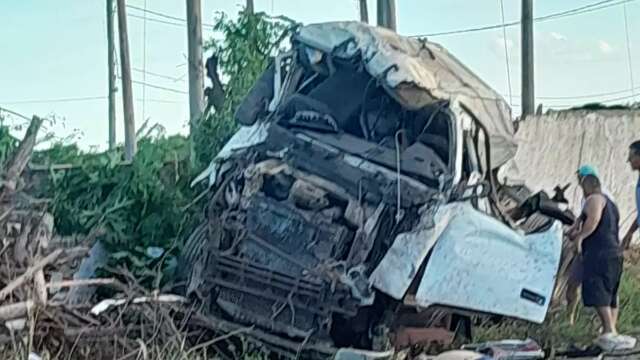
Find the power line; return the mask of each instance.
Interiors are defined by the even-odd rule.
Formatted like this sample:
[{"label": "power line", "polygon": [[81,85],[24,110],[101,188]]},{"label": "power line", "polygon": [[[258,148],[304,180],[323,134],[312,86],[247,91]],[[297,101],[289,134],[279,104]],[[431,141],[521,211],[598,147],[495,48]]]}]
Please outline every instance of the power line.
[{"label": "power line", "polygon": [[505,22],[505,18],[503,0],[499,0],[500,9],[503,34],[503,39],[505,55],[506,67],[507,78],[509,97],[509,103],[513,103],[512,89],[511,82],[510,65],[508,49],[507,42],[506,30],[506,26],[504,26]]},{"label": "power line", "polygon": [[[592,104],[590,103],[600,103],[604,104],[622,101],[623,100],[628,100],[633,98],[634,96],[632,95],[630,96],[626,96],[609,99],[598,99],[590,100],[584,103]],[[584,105],[582,104],[549,104],[549,107],[574,107]],[[511,104],[511,107],[521,107],[521,104]]]},{"label": "power line", "polygon": [[[627,93],[633,90],[631,89],[626,89],[622,90],[608,92],[588,94],[569,96],[536,96],[536,99],[549,100],[561,100],[563,99],[568,100],[572,100],[592,98],[607,96],[616,95]],[[634,90],[640,90],[640,87],[633,89]],[[519,97],[520,95],[514,94],[514,96]],[[503,96],[507,96],[509,95],[501,94]]]},{"label": "power line", "polygon": [[635,99],[633,72],[632,57],[630,45],[628,22],[627,15],[627,11],[626,4],[623,5],[624,23],[626,39],[626,43],[628,62],[629,72],[630,84],[632,95]]},{"label": "power line", "polygon": [[[133,5],[127,5],[127,8],[143,12],[144,13],[154,15],[166,19],[180,22],[184,25],[173,23],[168,24],[174,25],[178,25],[182,26],[186,25],[186,19],[181,18],[170,15],[163,13],[138,7]],[[203,27],[214,29],[214,24],[203,23]],[[152,21],[156,21],[156,19],[148,18],[146,20]],[[160,19],[158,22],[162,22]]]},{"label": "power line", "polygon": [[619,101],[624,100],[631,99],[635,98],[635,95],[629,95],[631,96],[617,97],[619,98],[609,99],[601,101],[603,103],[607,103]]},{"label": "power line", "polygon": [[126,5],[126,7],[132,9],[140,11],[146,13],[158,16],[164,18],[177,21],[184,22],[186,23],[186,20],[182,18],[176,17],[162,13],[151,10],[144,8],[139,7],[132,5]]},{"label": "power line", "polygon": [[[145,99],[146,102],[163,103],[174,103],[172,104],[184,103],[184,101],[167,100],[159,99]],[[142,101],[142,99],[135,99],[138,101]]]},{"label": "power line", "polygon": [[[539,22],[549,20],[553,20],[570,16],[582,14],[611,7],[625,4],[637,0],[624,0],[614,3],[615,0],[602,0],[602,1],[576,8],[546,15],[534,18],[534,22]],[[415,35],[409,37],[431,37],[449,35],[459,34],[482,31],[498,29],[505,27],[510,27],[519,25],[521,21],[514,21],[503,24],[497,24],[478,27],[446,31],[427,34]]]},{"label": "power line", "polygon": [[133,71],[137,72],[142,73],[164,79],[171,80],[175,82],[181,81],[184,82],[184,79],[176,77],[173,77],[161,74],[143,70],[143,69],[136,68],[132,68]]},{"label": "power line", "polygon": [[133,80],[132,83],[140,85],[144,85],[153,88],[166,91],[182,94],[189,94],[185,91],[161,86],[150,84],[145,82]]},{"label": "power line", "polygon": [[[166,21],[165,21],[158,19],[150,18],[146,18],[146,20],[152,22],[164,24],[168,25],[172,25],[178,27],[184,27],[185,25],[183,24]],[[143,20],[145,19],[145,17],[139,15],[133,14],[127,14],[128,17],[130,17]]]},{"label": "power line", "polygon": [[[143,23],[143,73],[142,71],[143,82],[146,82],[146,45],[147,39],[146,35],[147,19],[146,15],[147,5],[147,0],[144,0],[144,5],[145,13]],[[146,103],[145,98],[146,100],[146,85],[142,85],[142,118],[145,119],[146,117],[146,109],[145,107]]]},{"label": "power line", "polygon": [[49,103],[55,103],[76,102],[83,101],[102,100],[108,98],[105,96],[91,96],[87,97],[73,97],[67,98],[45,99],[29,100],[7,101],[3,101],[2,104],[26,104]]}]

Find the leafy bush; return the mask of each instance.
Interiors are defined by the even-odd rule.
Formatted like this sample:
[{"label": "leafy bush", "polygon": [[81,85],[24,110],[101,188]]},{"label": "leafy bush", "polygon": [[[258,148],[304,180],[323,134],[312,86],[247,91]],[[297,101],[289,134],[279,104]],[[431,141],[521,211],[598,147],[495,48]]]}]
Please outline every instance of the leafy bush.
[{"label": "leafy bush", "polygon": [[274,19],[263,13],[250,14],[242,11],[236,21],[229,19],[223,12],[216,15],[214,30],[222,35],[222,40],[212,39],[206,43],[205,48],[213,52],[218,57],[218,69],[223,79],[227,79],[224,85],[225,99],[223,111],[210,113],[204,120],[197,123],[192,134],[198,161],[202,164],[207,164],[238,127],[233,116],[236,108],[261,74],[268,66],[273,56],[279,51],[292,26],[293,21]]},{"label": "leafy bush", "polygon": [[98,153],[82,153],[73,145],[56,145],[46,151],[36,154],[35,158],[46,163],[67,163],[73,165],[73,169],[51,172],[49,187],[45,192],[54,196],[51,207],[56,223],[56,231],[62,235],[86,234],[96,229],[105,229],[105,234],[102,238],[108,249],[112,251],[114,264],[128,265],[136,275],[142,275],[156,257],[146,255],[148,249],[157,248],[172,255],[179,251],[181,242],[198,218],[200,210],[196,207],[187,207],[194,199],[194,192],[189,185],[192,176],[188,160],[189,143],[186,138],[178,136],[141,139],[138,144],[139,148],[133,163],[123,163],[121,151]]}]

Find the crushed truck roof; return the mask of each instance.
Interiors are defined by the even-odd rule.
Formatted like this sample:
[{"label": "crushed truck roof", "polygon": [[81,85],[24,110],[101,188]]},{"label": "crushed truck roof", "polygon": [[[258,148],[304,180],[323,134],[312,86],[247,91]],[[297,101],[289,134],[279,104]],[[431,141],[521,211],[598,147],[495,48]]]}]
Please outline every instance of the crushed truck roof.
[{"label": "crushed truck roof", "polygon": [[406,107],[412,109],[419,109],[438,100],[450,100],[453,104],[460,103],[462,108],[454,110],[461,113],[467,111],[477,118],[485,127],[490,136],[492,165],[498,167],[514,156],[517,148],[510,109],[503,97],[490,87],[444,48],[438,44],[423,39],[405,37],[387,29],[369,26],[360,22],[329,22],[308,25],[301,28],[294,39],[337,58],[348,59],[360,54],[367,72],[381,81],[389,94]]}]

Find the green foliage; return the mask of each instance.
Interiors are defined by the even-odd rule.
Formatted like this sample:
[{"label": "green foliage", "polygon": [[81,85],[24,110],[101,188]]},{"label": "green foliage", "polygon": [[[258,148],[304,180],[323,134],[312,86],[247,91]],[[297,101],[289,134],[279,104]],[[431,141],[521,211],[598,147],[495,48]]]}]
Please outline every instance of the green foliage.
[{"label": "green foliage", "polygon": [[[138,152],[132,164],[123,164],[121,150],[101,153],[83,152],[74,144],[64,141],[52,144],[48,149],[34,153],[32,163],[44,165],[71,164],[72,169],[51,171],[47,189],[40,194],[53,199],[51,207],[56,223],[56,230],[60,235],[87,234],[98,229],[105,229],[105,234],[101,239],[111,251],[111,265],[124,265],[148,287],[157,287],[155,275],[158,269],[166,275],[175,264],[175,256],[194,225],[200,219],[202,203],[192,203],[196,197],[189,184],[198,169],[209,163],[215,154],[237,128],[233,116],[235,109],[267,66],[287,36],[290,22],[272,19],[262,13],[252,14],[241,12],[235,21],[219,13],[215,20],[215,29],[221,37],[207,42],[207,48],[217,54],[220,74],[224,80],[225,102],[223,111],[211,114],[194,127],[191,140],[180,136],[164,137],[145,137],[138,141]],[[7,128],[0,126],[0,161],[4,161],[18,143],[11,137]],[[200,166],[189,163],[191,145],[195,151],[195,157]]]},{"label": "green foliage", "polygon": [[[192,200],[194,195],[189,183],[192,176],[188,164],[189,142],[182,136],[146,138],[139,141],[137,155],[131,164],[121,162],[121,151],[82,154],[75,145],[55,145],[50,149],[35,155],[39,162],[51,164],[69,163],[75,167],[69,170],[51,172],[48,194],[53,194],[54,201],[50,206],[56,221],[56,230],[63,235],[87,233],[99,228],[106,230],[103,241],[114,254],[113,265],[128,265],[134,274],[142,276],[146,280],[152,280],[147,275],[154,257],[147,258],[146,249],[156,247],[174,255],[199,214],[197,207],[185,208]],[[123,258],[123,252],[131,255]]]},{"label": "green foliage", "polygon": [[237,20],[232,20],[223,13],[216,14],[214,29],[222,35],[222,39],[212,39],[207,42],[205,47],[218,56],[218,69],[222,79],[226,79],[224,86],[225,96],[224,107],[222,111],[210,114],[206,119],[197,124],[193,137],[198,161],[202,164],[207,164],[238,127],[233,118],[235,110],[254,83],[270,63],[271,59],[280,48],[291,28],[291,22],[273,19],[262,13],[251,14],[244,12],[240,12]]},{"label": "green foliage", "polygon": [[11,135],[9,128],[5,126],[0,124],[0,164],[4,165],[18,145],[18,140]]},{"label": "green foliage", "polygon": [[0,114],[0,165],[4,165],[7,161],[13,152],[17,147],[19,143],[18,139],[13,136],[10,132],[10,128],[5,125],[5,121],[4,117]]}]

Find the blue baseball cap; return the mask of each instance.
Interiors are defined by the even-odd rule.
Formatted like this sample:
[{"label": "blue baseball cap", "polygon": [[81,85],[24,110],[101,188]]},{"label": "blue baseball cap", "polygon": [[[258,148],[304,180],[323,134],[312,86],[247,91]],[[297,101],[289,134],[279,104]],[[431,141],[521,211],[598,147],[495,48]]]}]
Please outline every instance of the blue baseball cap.
[{"label": "blue baseball cap", "polygon": [[580,177],[584,177],[588,175],[590,175],[598,177],[597,171],[596,170],[593,166],[589,165],[583,165],[581,166],[580,166],[577,172],[578,176]]}]

